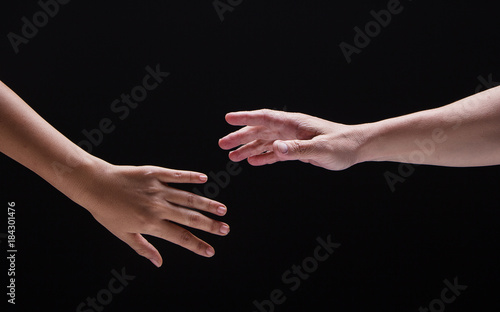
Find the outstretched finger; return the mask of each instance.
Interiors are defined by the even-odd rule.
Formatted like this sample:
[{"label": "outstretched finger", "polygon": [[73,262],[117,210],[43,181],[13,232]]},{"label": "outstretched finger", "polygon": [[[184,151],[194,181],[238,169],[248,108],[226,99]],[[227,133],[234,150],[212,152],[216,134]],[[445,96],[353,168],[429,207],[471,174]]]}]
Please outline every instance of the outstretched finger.
[{"label": "outstretched finger", "polygon": [[272,148],[272,152],[257,155],[249,157],[248,161],[251,165],[258,166],[275,163],[279,161],[298,160],[309,162],[318,157],[319,149],[318,151],[317,143],[312,140],[298,140],[280,141],[278,140],[273,142]]},{"label": "outstretched finger", "polygon": [[120,239],[126,243],[140,255],[150,260],[155,266],[160,267],[162,264],[162,258],[160,254],[156,248],[144,238],[141,234],[137,233],[125,233],[121,235],[117,235]]},{"label": "outstretched finger", "polygon": [[214,248],[207,243],[200,239],[194,235],[188,230],[183,228],[182,227],[171,222],[170,221],[162,220],[151,232],[146,234],[155,236],[171,242],[187,249],[199,255],[206,257],[212,257],[215,253]]},{"label": "outstretched finger", "polygon": [[208,212],[222,216],[226,214],[227,208],[224,204],[189,192],[172,188],[169,188],[168,193],[168,198],[165,198],[167,201],[181,206],[195,209]]},{"label": "outstretched finger", "polygon": [[170,203],[164,210],[160,216],[166,220],[169,220],[177,223],[183,225],[217,235],[221,236],[225,236],[229,233],[230,229],[229,225],[223,222],[217,221],[210,218],[194,210],[189,209],[176,205]]},{"label": "outstretched finger", "polygon": [[229,124],[237,126],[264,126],[270,128],[282,125],[287,118],[287,114],[291,114],[285,112],[267,109],[259,109],[261,110],[247,111],[233,112],[226,114],[226,120]]},{"label": "outstretched finger", "polygon": [[242,146],[236,150],[230,152],[229,157],[232,161],[237,162],[241,161],[249,157],[259,155],[267,151],[272,151],[273,147],[273,141],[267,141],[257,140],[252,142],[251,142]]},{"label": "outstretched finger", "polygon": [[197,172],[180,170],[171,169],[163,168],[158,168],[156,172],[155,171],[155,175],[161,182],[168,183],[194,183],[198,184],[200,183],[204,183],[209,179],[205,174]]},{"label": "outstretched finger", "polygon": [[255,140],[260,139],[272,139],[273,134],[269,129],[263,126],[247,126],[229,134],[219,140],[219,145],[223,150],[228,150],[241,145],[246,144]]},{"label": "outstretched finger", "polygon": [[253,156],[247,158],[249,164],[253,166],[261,166],[275,163],[281,161],[276,154],[277,153],[271,152]]}]

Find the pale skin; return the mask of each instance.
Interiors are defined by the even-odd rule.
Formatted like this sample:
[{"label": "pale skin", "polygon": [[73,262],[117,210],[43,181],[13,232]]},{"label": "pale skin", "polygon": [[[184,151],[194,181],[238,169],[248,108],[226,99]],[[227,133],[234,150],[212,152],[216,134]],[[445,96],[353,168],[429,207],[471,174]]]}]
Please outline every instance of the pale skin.
[{"label": "pale skin", "polygon": [[212,257],[215,252],[214,248],[191,233],[185,226],[223,236],[229,232],[229,227],[226,223],[214,220],[206,216],[201,212],[224,216],[228,210],[224,204],[172,187],[176,183],[192,183],[199,184],[207,181],[207,175],[197,172],[169,169],[153,166],[116,166],[91,155],[73,143],[49,124],[16,94],[0,81],[0,151],[36,173],[41,177],[75,202],[89,211],[97,221],[141,255],[145,257],[158,267],[162,266],[163,260],[157,249],[144,238],[142,234],[152,235],[174,243],[205,257]]},{"label": "pale skin", "polygon": [[390,161],[456,167],[490,166],[500,164],[500,87],[495,87],[445,106],[371,123],[348,125],[333,122],[300,113],[292,113],[265,109],[253,111],[232,112],[226,115],[226,121],[231,125],[244,127],[220,139],[218,144],[222,149],[231,150],[228,157],[235,162],[247,159],[251,165],[258,166],[275,163],[281,161],[298,160],[331,170],[342,170],[361,162],[374,161]]}]

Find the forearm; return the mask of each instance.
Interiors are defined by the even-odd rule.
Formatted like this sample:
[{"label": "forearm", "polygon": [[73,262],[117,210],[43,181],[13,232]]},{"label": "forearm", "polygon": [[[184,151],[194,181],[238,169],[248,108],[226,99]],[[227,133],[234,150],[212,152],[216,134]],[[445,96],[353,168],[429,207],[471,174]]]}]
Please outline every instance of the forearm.
[{"label": "forearm", "polygon": [[447,166],[483,166],[500,164],[500,87],[496,87],[439,108],[424,111],[359,126],[364,137],[358,155],[358,162],[369,161],[390,161]]},{"label": "forearm", "polygon": [[0,151],[31,170],[71,198],[76,194],[67,194],[66,190],[74,189],[74,184],[79,182],[89,170],[97,163],[103,162],[87,153],[65,137],[41,117],[18,96],[0,81]]}]

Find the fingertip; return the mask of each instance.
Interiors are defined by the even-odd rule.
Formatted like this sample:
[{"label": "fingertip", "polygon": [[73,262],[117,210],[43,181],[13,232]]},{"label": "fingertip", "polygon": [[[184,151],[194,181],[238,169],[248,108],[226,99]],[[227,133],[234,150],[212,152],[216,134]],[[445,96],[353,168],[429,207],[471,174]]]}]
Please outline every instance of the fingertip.
[{"label": "fingertip", "polygon": [[215,251],[213,247],[210,246],[206,248],[205,255],[208,257],[213,257],[215,253]]},{"label": "fingertip", "polygon": [[244,112],[231,112],[226,114],[225,119],[228,124],[235,126],[242,125],[241,123],[242,113]]},{"label": "fingertip", "polygon": [[251,156],[247,158],[247,162],[252,166],[259,166],[263,165],[261,164],[259,155],[253,155],[255,156]]},{"label": "fingertip", "polygon": [[255,160],[255,156],[251,156],[247,158],[247,161],[249,165],[256,166]]},{"label": "fingertip", "polygon": [[224,223],[223,223],[220,228],[219,231],[221,235],[225,236],[230,232],[230,228],[228,224]]},{"label": "fingertip", "polygon": [[226,122],[230,123],[230,120],[234,114],[233,112],[230,112],[226,114],[225,117]]},{"label": "fingertip", "polygon": [[238,162],[242,160],[237,157],[238,153],[236,151],[232,151],[228,153],[228,157],[231,161],[236,162]]},{"label": "fingertip", "polygon": [[199,180],[203,183],[207,182],[208,180],[208,176],[204,174],[200,174],[199,176]]},{"label": "fingertip", "polygon": [[158,268],[160,268],[162,265],[162,259],[150,258],[152,259],[148,259]]},{"label": "fingertip", "polygon": [[253,166],[262,166],[271,164],[275,163],[281,160],[275,155],[278,155],[274,152],[270,152],[265,154],[259,155],[255,155],[247,158],[248,163]]},{"label": "fingertip", "polygon": [[219,139],[218,144],[221,149],[226,150],[230,148],[231,147],[228,147],[227,141],[226,137],[224,137]]},{"label": "fingertip", "polygon": [[217,210],[216,210],[218,215],[223,216],[227,213],[227,208],[225,206],[221,205],[220,204],[217,208]]}]

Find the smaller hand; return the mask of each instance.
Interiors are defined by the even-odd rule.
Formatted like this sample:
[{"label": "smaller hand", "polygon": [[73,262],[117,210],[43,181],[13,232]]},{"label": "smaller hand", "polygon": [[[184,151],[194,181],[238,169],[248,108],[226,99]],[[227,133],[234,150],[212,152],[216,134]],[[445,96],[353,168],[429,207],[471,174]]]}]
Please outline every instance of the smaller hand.
[{"label": "smaller hand", "polygon": [[214,248],[195,236],[181,225],[205,231],[214,234],[223,236],[229,232],[229,226],[225,223],[214,220],[197,211],[203,211],[221,216],[225,215],[227,209],[223,204],[194,194],[171,187],[169,183],[203,183],[207,181],[207,175],[195,172],[168,169],[152,166],[117,166],[102,162],[92,170],[91,176],[86,175],[80,178],[81,182],[80,192],[70,192],[70,198],[87,209],[94,217],[100,223],[116,236],[126,243],[139,254],[147,258],[157,266],[161,266],[163,260],[157,249],[140,234],[146,234],[162,238],[206,257],[214,256]]},{"label": "smaller hand", "polygon": [[230,125],[245,126],[219,140],[219,146],[223,149],[228,150],[240,146],[239,148],[229,153],[229,158],[236,162],[247,159],[251,165],[258,166],[288,160],[298,160],[331,170],[343,170],[357,163],[357,152],[362,140],[362,132],[355,126],[343,125],[300,113],[293,113],[263,109],[263,110],[235,112],[226,114],[226,120]]}]

